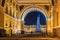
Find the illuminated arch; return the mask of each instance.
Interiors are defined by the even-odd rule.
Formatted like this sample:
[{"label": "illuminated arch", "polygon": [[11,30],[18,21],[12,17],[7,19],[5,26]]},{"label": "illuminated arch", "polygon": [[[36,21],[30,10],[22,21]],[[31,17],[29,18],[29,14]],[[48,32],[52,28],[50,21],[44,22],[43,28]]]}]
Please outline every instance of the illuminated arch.
[{"label": "illuminated arch", "polygon": [[45,17],[47,21],[47,17],[44,11],[41,9],[37,7],[31,7],[27,9],[23,12],[23,14],[21,20],[24,21],[24,19],[28,13],[32,12],[33,11],[37,11],[42,12],[45,16]]}]

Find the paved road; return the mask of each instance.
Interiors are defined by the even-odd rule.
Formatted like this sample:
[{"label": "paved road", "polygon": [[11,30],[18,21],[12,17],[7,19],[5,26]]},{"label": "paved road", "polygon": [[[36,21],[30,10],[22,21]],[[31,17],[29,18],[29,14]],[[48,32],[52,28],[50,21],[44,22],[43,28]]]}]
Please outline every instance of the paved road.
[{"label": "paved road", "polygon": [[46,36],[39,34],[26,34],[20,35],[19,33],[19,36],[16,36],[16,35],[12,37],[1,37],[0,40],[60,40],[59,38],[55,37],[49,37],[45,35]]},{"label": "paved road", "polygon": [[60,40],[59,38],[30,38],[26,37],[28,38],[0,38],[0,40]]}]

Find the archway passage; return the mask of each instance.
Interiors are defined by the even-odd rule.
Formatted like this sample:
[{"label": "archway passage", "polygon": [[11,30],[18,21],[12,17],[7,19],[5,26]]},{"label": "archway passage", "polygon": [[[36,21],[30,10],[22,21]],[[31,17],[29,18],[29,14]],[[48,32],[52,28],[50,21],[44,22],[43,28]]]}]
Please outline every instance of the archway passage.
[{"label": "archway passage", "polygon": [[37,19],[38,15],[40,15],[39,19],[40,17],[40,24],[42,25],[46,25],[46,19],[45,15],[41,12],[37,11],[31,11],[33,12],[29,12],[26,16],[24,20],[25,21],[25,25],[36,25],[37,23]]},{"label": "archway passage", "polygon": [[46,18],[44,14],[42,12],[38,11],[31,11],[33,12],[29,12],[26,16],[24,20],[25,21],[25,25],[29,26],[34,25],[36,25],[36,31],[39,32],[41,31],[41,25],[46,25]]}]

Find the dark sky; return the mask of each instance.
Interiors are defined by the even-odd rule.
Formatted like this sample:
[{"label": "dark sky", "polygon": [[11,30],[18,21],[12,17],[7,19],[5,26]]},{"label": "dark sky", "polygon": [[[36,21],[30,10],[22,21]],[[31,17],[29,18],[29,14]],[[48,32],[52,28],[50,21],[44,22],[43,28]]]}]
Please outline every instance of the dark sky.
[{"label": "dark sky", "polygon": [[40,16],[40,24],[42,25],[46,25],[46,20],[45,15],[41,12],[37,11],[33,11],[29,13],[28,13],[24,20],[25,21],[25,25],[36,25],[37,23],[37,18],[39,14]]}]

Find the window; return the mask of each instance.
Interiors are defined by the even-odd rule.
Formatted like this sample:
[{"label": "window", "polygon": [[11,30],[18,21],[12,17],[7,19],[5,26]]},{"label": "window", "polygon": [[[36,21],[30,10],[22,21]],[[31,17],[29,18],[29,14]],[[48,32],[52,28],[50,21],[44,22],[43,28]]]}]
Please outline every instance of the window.
[{"label": "window", "polygon": [[13,19],[14,17],[14,12],[13,14]]},{"label": "window", "polygon": [[0,4],[4,7],[5,0],[2,0],[2,4]]},{"label": "window", "polygon": [[12,0],[10,0],[10,5],[12,5]]},{"label": "window", "polygon": [[6,12],[8,15],[8,7],[6,5]]},{"label": "window", "polygon": [[10,16],[12,16],[12,10],[10,6]]},{"label": "window", "polygon": [[12,27],[11,22],[10,20],[10,26],[8,27]]},{"label": "window", "polygon": [[20,5],[22,6],[19,6],[20,11],[23,9],[24,5]]},{"label": "window", "polygon": [[6,19],[6,24],[4,25],[8,26],[7,21]]}]

